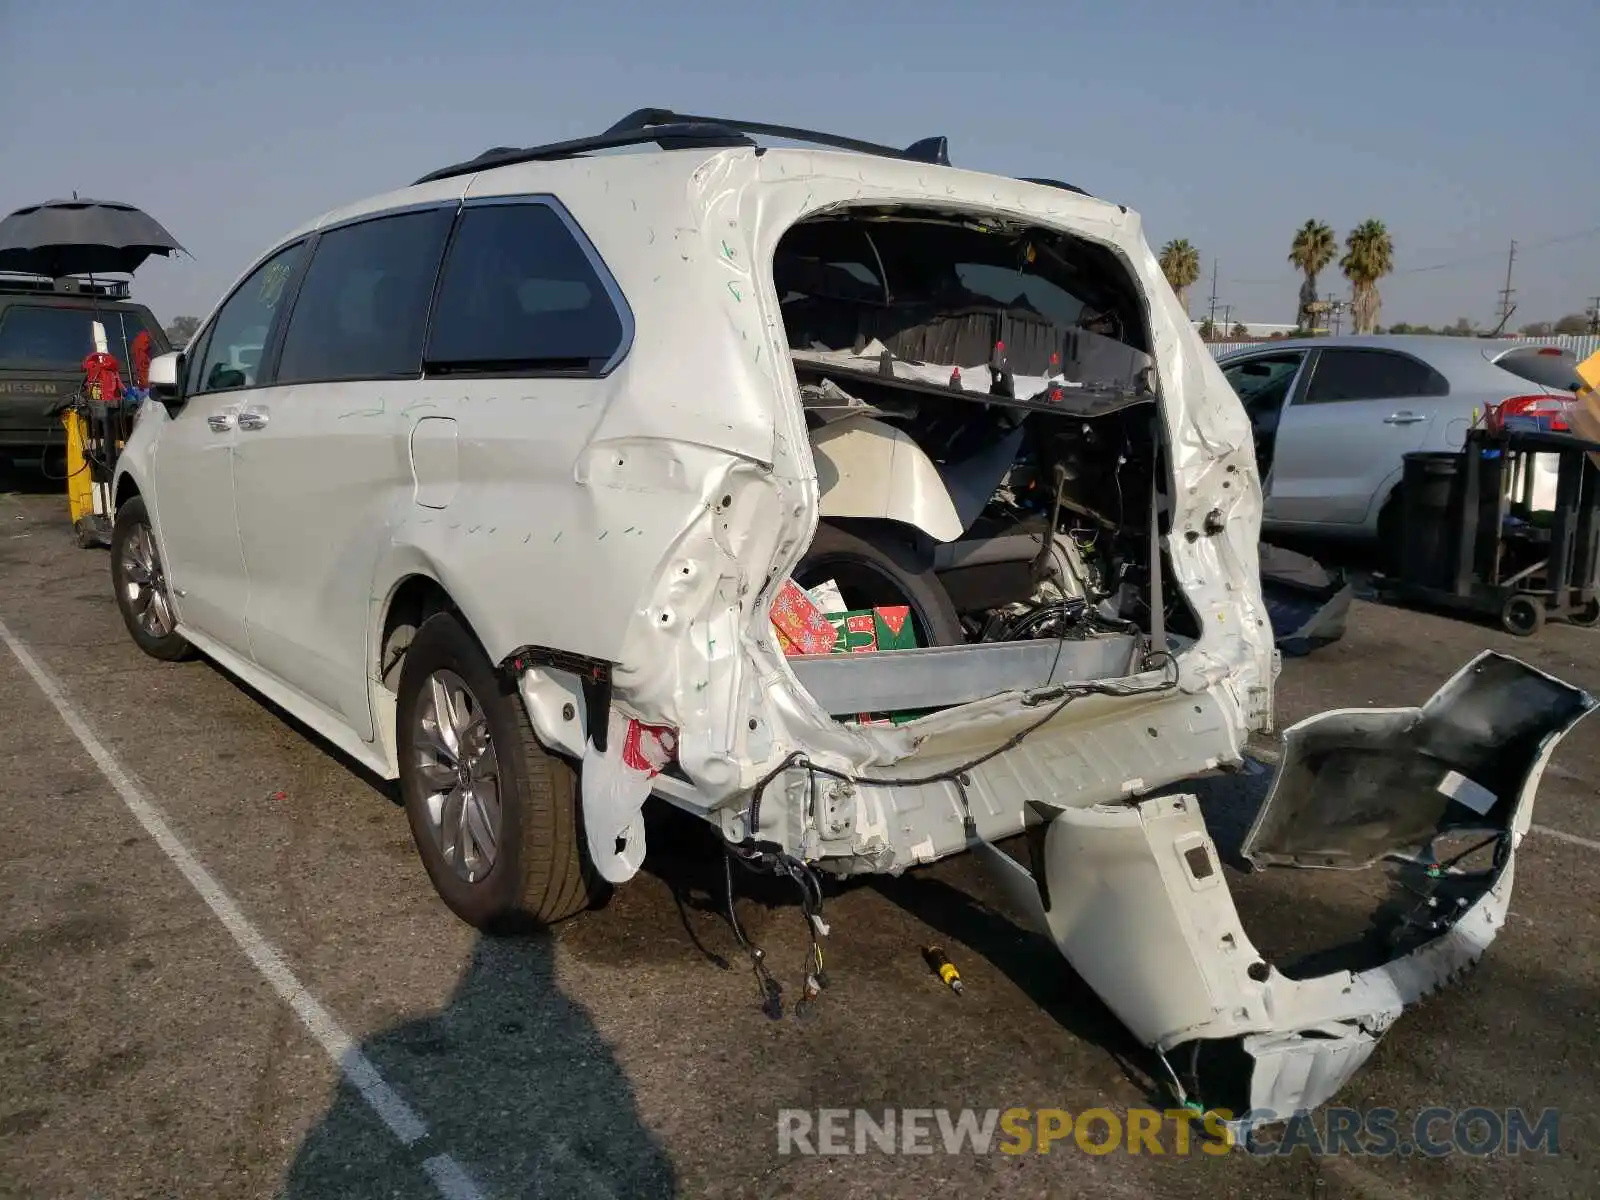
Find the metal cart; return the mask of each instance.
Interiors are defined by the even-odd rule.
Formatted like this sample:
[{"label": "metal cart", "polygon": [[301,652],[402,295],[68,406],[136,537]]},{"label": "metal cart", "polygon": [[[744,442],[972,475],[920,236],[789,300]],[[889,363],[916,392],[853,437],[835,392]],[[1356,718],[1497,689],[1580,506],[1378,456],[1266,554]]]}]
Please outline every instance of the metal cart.
[{"label": "metal cart", "polygon": [[[1401,571],[1384,589],[1396,599],[1464,610],[1495,619],[1511,634],[1531,637],[1551,618],[1590,628],[1600,622],[1600,470],[1591,454],[1600,451],[1600,443],[1559,432],[1473,429],[1460,453],[1408,453],[1402,487]],[[1545,512],[1534,505],[1535,482],[1545,455],[1557,460],[1553,507]]]}]

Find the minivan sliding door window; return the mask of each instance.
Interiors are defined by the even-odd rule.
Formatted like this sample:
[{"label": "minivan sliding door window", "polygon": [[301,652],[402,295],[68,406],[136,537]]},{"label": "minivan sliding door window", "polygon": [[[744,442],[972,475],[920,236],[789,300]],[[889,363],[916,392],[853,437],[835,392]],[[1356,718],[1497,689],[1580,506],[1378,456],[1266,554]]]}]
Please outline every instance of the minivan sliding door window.
[{"label": "minivan sliding door window", "polygon": [[430,300],[455,209],[453,205],[379,217],[327,230],[318,239],[291,313],[275,377],[278,384],[406,378],[420,376]]}]

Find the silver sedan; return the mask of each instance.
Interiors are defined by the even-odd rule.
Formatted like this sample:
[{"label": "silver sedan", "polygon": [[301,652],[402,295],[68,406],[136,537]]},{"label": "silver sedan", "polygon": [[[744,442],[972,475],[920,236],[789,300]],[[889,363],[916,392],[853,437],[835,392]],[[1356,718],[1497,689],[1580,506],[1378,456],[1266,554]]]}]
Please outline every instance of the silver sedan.
[{"label": "silver sedan", "polygon": [[1491,406],[1521,395],[1568,401],[1582,385],[1572,353],[1556,347],[1466,337],[1377,335],[1268,342],[1224,357],[1219,365],[1251,416],[1260,471],[1267,493],[1262,525],[1266,532],[1373,538],[1391,544],[1397,535],[1398,495],[1405,453],[1459,450],[1469,426]]}]

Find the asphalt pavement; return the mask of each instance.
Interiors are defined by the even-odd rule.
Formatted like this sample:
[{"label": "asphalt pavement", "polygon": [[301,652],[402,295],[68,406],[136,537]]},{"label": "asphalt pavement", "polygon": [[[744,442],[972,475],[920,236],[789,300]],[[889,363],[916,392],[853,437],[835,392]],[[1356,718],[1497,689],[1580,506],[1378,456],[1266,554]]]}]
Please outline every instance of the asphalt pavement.
[{"label": "asphalt pavement", "polygon": [[[969,856],[886,880],[832,886],[827,905],[829,986],[810,1021],[763,1017],[754,979],[721,913],[721,865],[703,830],[668,812],[652,812],[647,867],[605,906],[535,938],[483,939],[443,909],[417,861],[395,793],[205,661],[167,666],[142,657],[125,634],[110,596],[107,554],[73,547],[61,498],[25,478],[0,477],[0,992],[0,1196],[32,1197],[907,1196],[1161,1196],[1359,1197],[1600,1194],[1596,880],[1600,875],[1600,725],[1579,726],[1556,754],[1520,857],[1509,925],[1476,970],[1405,1015],[1338,1100],[1353,1107],[1560,1110],[1556,1153],[1384,1157],[1175,1153],[1086,1152],[1066,1138],[1044,1154],[781,1154],[779,1109],[1105,1109],[1118,1118],[1164,1099],[1156,1065],[1046,943],[1018,928]],[[1285,666],[1277,703],[1281,723],[1332,707],[1418,703],[1484,645],[1502,648],[1600,693],[1600,633],[1553,626],[1531,642],[1458,620],[1358,603],[1345,641]],[[1308,873],[1229,873],[1245,923],[1265,951],[1365,919],[1371,893],[1348,876]],[[794,998],[808,942],[798,906],[781,889],[747,891],[739,913]],[[1195,783],[1219,843],[1249,821],[1269,770]],[[937,940],[961,969],[966,994],[958,998],[932,978],[918,949]]]}]

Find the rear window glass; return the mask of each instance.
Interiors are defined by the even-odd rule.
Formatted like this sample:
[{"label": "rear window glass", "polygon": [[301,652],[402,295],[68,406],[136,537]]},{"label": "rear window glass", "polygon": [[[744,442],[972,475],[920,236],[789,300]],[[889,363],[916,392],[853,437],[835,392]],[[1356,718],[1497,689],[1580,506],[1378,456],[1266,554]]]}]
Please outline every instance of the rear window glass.
[{"label": "rear window glass", "polygon": [[1523,379],[1542,387],[1575,392],[1581,390],[1584,384],[1576,369],[1577,360],[1569,351],[1531,346],[1510,350],[1495,360],[1496,365]]},{"label": "rear window glass", "polygon": [[955,265],[956,274],[962,286],[975,297],[993,302],[1003,308],[1023,307],[1030,308],[1058,325],[1069,326],[1078,323],[1083,315],[1085,306],[1083,301],[1054,282],[1039,275],[1019,269],[984,263],[961,262]]},{"label": "rear window glass", "polygon": [[96,350],[92,327],[94,321],[100,321],[105,331],[108,351],[126,366],[130,361],[130,343],[147,327],[137,312],[119,309],[103,310],[13,304],[0,313],[0,362],[10,366],[28,365],[68,370],[80,370],[83,358]]}]

